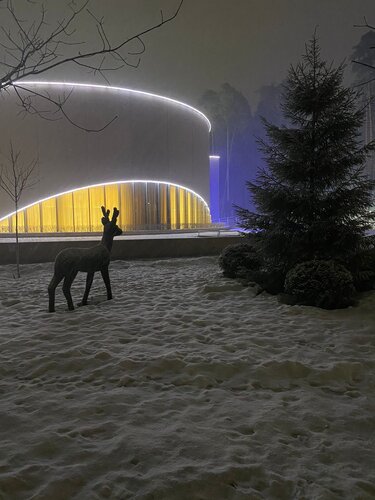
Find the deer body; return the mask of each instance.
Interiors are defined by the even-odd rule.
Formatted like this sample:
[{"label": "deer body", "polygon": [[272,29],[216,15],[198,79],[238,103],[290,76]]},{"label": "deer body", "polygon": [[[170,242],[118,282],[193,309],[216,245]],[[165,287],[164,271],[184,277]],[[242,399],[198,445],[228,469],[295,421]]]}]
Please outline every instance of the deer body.
[{"label": "deer body", "polygon": [[95,272],[99,271],[104,267],[108,267],[110,260],[110,252],[102,243],[89,248],[68,248],[61,251],[56,257],[54,270],[56,275],[64,275],[65,269],[70,269],[79,272]]},{"label": "deer body", "polygon": [[110,254],[114,237],[122,234],[122,230],[116,225],[116,221],[119,214],[118,210],[114,207],[112,221],[109,220],[109,211],[102,207],[103,216],[102,221],[104,228],[103,235],[101,243],[89,248],[68,248],[63,250],[56,256],[54,270],[54,274],[48,288],[49,298],[49,312],[55,312],[55,290],[63,278],[63,292],[66,298],[69,310],[73,310],[74,308],[70,290],[72,284],[78,272],[83,272],[87,273],[86,286],[81,305],[86,305],[95,272],[100,271],[106,287],[108,300],[112,299],[112,294],[108,269],[110,261]]}]

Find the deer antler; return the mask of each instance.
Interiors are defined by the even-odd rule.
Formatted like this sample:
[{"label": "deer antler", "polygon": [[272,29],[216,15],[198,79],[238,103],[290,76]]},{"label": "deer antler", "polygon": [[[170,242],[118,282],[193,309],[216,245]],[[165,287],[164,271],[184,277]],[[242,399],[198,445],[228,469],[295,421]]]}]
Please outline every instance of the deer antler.
[{"label": "deer antler", "polygon": [[119,211],[115,206],[113,209],[112,222],[116,224],[119,213]]},{"label": "deer antler", "polygon": [[102,220],[102,224],[105,225],[105,224],[110,222],[109,220],[110,210],[106,210],[104,206],[101,206],[101,208],[103,215]]}]

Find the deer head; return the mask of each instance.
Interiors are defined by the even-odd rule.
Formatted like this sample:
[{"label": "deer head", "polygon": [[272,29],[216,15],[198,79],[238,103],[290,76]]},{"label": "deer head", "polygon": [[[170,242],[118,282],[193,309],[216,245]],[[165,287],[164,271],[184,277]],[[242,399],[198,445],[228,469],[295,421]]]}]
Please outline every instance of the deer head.
[{"label": "deer head", "polygon": [[103,243],[108,243],[112,245],[113,238],[122,234],[122,230],[117,226],[117,219],[119,214],[119,210],[117,208],[113,208],[113,212],[112,219],[109,218],[110,214],[110,210],[106,210],[106,209],[103,205],[101,208],[103,215],[101,220],[104,227],[103,234],[103,240],[102,238]]}]

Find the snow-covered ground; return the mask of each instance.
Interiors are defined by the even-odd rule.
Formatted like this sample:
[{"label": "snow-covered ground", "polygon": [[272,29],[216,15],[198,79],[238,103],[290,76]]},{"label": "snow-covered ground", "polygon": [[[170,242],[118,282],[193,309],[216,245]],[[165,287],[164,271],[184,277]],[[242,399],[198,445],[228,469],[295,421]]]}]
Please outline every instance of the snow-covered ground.
[{"label": "snow-covered ground", "polygon": [[[336,311],[278,304],[276,297],[265,294],[254,296],[254,291],[222,277],[215,257],[156,261],[113,262],[110,269],[114,300],[107,302],[100,276],[96,276],[91,295],[91,305],[67,313],[60,286],[57,290],[57,313],[47,313],[47,286],[52,273],[52,263],[24,266],[21,280],[12,279],[12,266],[0,266],[0,498],[44,500],[119,499],[308,499],[375,499],[375,403],[375,293],[366,295],[358,307]],[[83,274],[73,283],[73,299],[78,303],[85,287]]]}]

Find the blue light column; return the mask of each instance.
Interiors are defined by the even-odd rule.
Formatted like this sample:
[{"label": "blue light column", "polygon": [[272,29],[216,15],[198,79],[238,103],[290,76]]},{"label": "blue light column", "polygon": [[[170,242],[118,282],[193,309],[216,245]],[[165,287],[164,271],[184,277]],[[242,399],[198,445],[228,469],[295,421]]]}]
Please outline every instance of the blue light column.
[{"label": "blue light column", "polygon": [[220,156],[214,155],[209,156],[210,164],[210,205],[211,219],[213,223],[220,222],[219,199],[219,170]]}]

